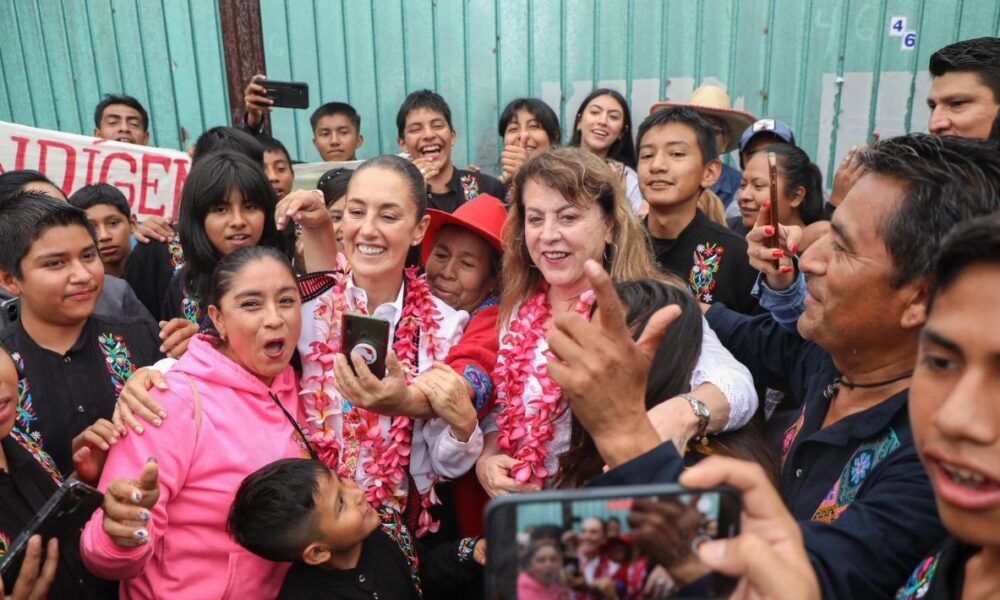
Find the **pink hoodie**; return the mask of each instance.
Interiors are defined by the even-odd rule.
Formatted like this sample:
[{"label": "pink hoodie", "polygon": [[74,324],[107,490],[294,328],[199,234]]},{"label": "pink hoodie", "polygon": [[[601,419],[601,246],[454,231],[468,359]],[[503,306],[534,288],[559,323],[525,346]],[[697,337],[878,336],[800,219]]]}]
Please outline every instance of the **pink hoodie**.
[{"label": "pink hoodie", "polygon": [[[215,350],[208,341],[196,336],[183,357],[167,374],[168,391],[152,393],[168,414],[161,427],[147,427],[144,434],[129,433],[112,448],[99,484],[102,491],[116,478],[137,478],[148,457],[156,457],[159,467],[160,497],[149,524],[150,543],[136,548],[120,548],[102,530],[103,511],[98,510],[85,527],[80,543],[84,563],[93,574],[110,579],[122,579],[121,598],[270,599],[276,597],[289,564],[268,562],[239,547],[226,532],[226,519],[237,488],[245,477],[261,467],[278,459],[309,456],[296,440],[294,428],[268,393],[275,394],[288,411],[302,423],[303,417],[294,371],[289,366],[269,387]],[[201,426],[196,428],[194,400],[188,376],[200,394]]]}]

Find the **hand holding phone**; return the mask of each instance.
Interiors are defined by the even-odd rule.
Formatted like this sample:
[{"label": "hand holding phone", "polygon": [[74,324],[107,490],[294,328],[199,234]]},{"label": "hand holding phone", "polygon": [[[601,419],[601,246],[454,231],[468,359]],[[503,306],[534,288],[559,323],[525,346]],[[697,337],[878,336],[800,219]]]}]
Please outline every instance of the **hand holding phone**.
[{"label": "hand holding phone", "polygon": [[96,509],[101,506],[103,496],[99,491],[77,480],[68,480],[46,502],[42,508],[9,547],[8,551],[0,560],[0,571],[8,581],[17,573],[22,571],[22,562],[26,560],[30,539],[38,535],[44,542],[56,537],[67,542],[78,536],[81,529]]},{"label": "hand holding phone", "polygon": [[262,79],[257,82],[266,92],[266,98],[272,101],[271,107],[278,107],[302,109],[308,108],[309,104],[309,97],[308,84],[301,82],[282,81]]},{"label": "hand holding phone", "polygon": [[344,313],[342,320],[342,352],[348,359],[348,363],[354,371],[351,359],[352,354],[358,355],[365,363],[374,376],[380,379],[384,378],[386,373],[386,357],[388,350],[389,322],[385,319],[350,313]]}]

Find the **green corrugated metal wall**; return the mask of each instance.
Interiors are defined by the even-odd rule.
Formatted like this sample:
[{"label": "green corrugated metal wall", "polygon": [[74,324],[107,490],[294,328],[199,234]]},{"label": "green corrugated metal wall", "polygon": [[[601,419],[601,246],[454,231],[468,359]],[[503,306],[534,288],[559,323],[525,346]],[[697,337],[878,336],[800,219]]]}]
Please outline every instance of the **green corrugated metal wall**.
[{"label": "green corrugated metal wall", "polygon": [[207,128],[228,120],[225,71],[217,4],[210,0],[0,0],[0,69],[4,85],[0,86],[0,120],[91,135],[93,128],[93,108],[104,94],[124,92],[139,99],[151,114],[151,144],[180,149]]},{"label": "green corrugated metal wall", "polygon": [[[309,82],[314,107],[323,101],[346,100],[360,109],[366,141],[362,157],[396,150],[395,111],[407,92],[425,87],[437,90],[450,102],[459,139],[454,161],[496,170],[498,113],[509,100],[524,95],[540,96],[556,108],[564,122],[572,119],[580,99],[596,84],[619,88],[630,99],[637,124],[654,100],[685,100],[699,84],[715,81],[728,89],[738,107],[790,122],[802,145],[825,171],[850,147],[878,131],[884,136],[926,128],[927,59],[934,50],[952,41],[1000,33],[1000,3],[995,0],[829,0],[370,0],[260,0],[268,77]],[[89,134],[92,107],[102,93],[123,90],[139,98],[152,109],[154,142],[179,148],[184,132],[191,138],[227,118],[225,84],[217,6],[209,0],[0,0],[0,57],[5,85],[0,89],[0,119]],[[273,131],[302,160],[317,160],[306,111],[276,110]],[[900,37],[888,36],[890,18],[903,15],[918,38],[914,50],[903,50]]]}]

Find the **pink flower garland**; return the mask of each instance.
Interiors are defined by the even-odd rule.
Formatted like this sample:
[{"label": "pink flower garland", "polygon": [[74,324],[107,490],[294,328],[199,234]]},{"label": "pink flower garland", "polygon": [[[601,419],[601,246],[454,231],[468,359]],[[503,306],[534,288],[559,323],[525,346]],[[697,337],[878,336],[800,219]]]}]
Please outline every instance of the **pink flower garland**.
[{"label": "pink flower garland", "polygon": [[[510,476],[519,484],[531,483],[541,486],[545,478],[552,475],[544,465],[549,452],[549,445],[556,434],[554,419],[567,408],[561,388],[548,377],[546,363],[536,367],[534,361],[537,349],[544,339],[545,325],[551,316],[551,309],[546,299],[546,290],[541,290],[523,303],[502,342],[493,376],[498,401],[504,405],[496,420],[499,432],[498,445],[506,454],[520,461],[510,471]],[[537,379],[542,391],[540,398],[524,402],[525,384],[531,377]],[[583,294],[574,310],[588,319],[593,300],[593,292]],[[526,412],[529,405],[535,411],[530,415]],[[552,354],[546,351],[546,359],[553,360]]]},{"label": "pink flower garland", "polygon": [[[341,351],[341,317],[348,308],[345,298],[346,284],[346,265],[341,263],[333,275],[334,283],[331,293],[325,295],[313,314],[320,324],[319,341],[313,342],[307,360],[318,362],[322,367],[322,374],[310,378],[305,386],[307,420],[312,427],[309,437],[322,461],[336,470],[341,477],[356,478],[348,461],[341,461],[341,448],[336,439],[336,433],[326,425],[328,417],[342,413],[335,394],[336,382],[332,367],[334,355]],[[405,480],[410,457],[413,421],[407,417],[393,417],[388,433],[383,437],[378,414],[355,406],[343,416],[343,434],[357,436],[360,447],[368,449],[370,459],[363,468],[371,483],[365,489],[366,499],[378,508],[391,498],[404,495],[400,489]],[[402,366],[408,385],[417,370],[419,360],[417,337],[422,332],[430,356],[436,357],[439,349],[435,336],[440,326],[438,320],[440,316],[425,278],[418,277],[415,267],[405,270],[406,286],[402,315],[396,327],[393,349]],[[421,496],[420,536],[429,531],[436,531],[439,525],[431,519],[427,510],[437,501],[432,487]],[[367,312],[365,306],[354,306],[355,310],[363,314]]]}]

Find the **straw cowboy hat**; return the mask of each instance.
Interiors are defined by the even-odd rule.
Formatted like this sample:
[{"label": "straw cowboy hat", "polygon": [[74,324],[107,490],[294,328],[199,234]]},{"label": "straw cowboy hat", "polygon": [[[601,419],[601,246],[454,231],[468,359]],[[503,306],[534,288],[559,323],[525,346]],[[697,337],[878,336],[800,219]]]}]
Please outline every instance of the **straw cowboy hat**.
[{"label": "straw cowboy hat", "polygon": [[685,106],[703,114],[714,116],[724,121],[729,128],[730,140],[729,145],[724,149],[720,149],[720,153],[728,153],[737,148],[739,144],[739,134],[756,121],[755,117],[748,112],[732,109],[730,96],[720,87],[713,85],[704,85],[693,92],[688,103],[664,102],[654,104],[650,111],[652,113],[662,108],[678,106]]},{"label": "straw cowboy hat", "polygon": [[453,225],[469,230],[477,234],[489,243],[491,247],[497,251],[498,256],[503,256],[502,235],[502,230],[507,217],[507,211],[502,202],[498,199],[488,194],[480,194],[474,199],[462,205],[453,214],[434,209],[428,209],[427,213],[431,218],[422,247],[422,263],[426,264],[439,231],[444,226]]}]

